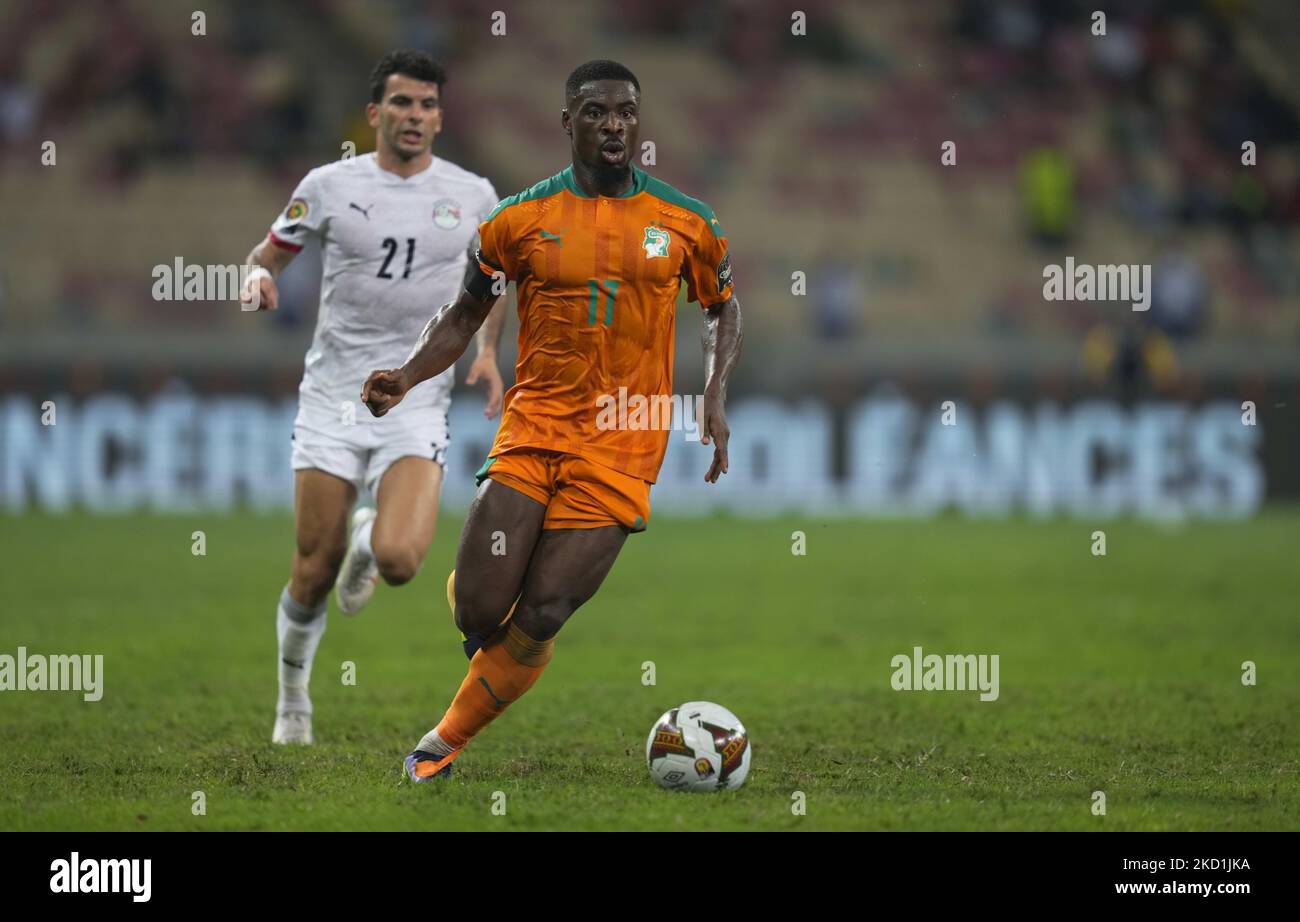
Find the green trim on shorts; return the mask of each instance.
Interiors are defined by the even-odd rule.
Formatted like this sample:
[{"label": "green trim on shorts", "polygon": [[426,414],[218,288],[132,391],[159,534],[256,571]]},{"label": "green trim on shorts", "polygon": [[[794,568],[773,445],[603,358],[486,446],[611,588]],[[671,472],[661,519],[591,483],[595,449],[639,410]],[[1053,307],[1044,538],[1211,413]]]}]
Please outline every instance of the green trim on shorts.
[{"label": "green trim on shorts", "polygon": [[489,469],[497,459],[497,456],[490,456],[475,474],[476,486],[481,486],[483,480],[487,478]]},{"label": "green trim on shorts", "polygon": [[637,516],[630,533],[638,533],[646,531],[646,525],[642,516]]}]

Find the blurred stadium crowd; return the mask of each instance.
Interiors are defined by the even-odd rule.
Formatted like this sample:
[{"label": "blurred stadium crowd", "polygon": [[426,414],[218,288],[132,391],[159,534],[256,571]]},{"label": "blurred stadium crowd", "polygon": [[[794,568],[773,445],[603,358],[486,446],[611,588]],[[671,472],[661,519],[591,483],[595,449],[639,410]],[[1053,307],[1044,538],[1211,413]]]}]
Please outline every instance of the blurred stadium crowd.
[{"label": "blurred stadium crowd", "polygon": [[[1176,387],[1179,364],[1204,371],[1291,368],[1300,336],[1300,85],[1293,73],[1300,42],[1292,2],[1134,0],[1111,11],[1104,36],[1092,35],[1092,3],[1044,2],[802,2],[808,35],[792,36],[789,4],[750,0],[505,3],[207,0],[203,35],[194,35],[190,7],[142,0],[2,0],[0,17],[0,187],[8,219],[0,233],[0,385],[14,386],[23,361],[98,388],[120,368],[153,369],[142,385],[188,371],[254,366],[291,393],[313,320],[320,264],[302,258],[283,279],[285,309],[269,323],[239,312],[237,305],[153,301],[150,269],[160,263],[240,263],[308,168],[373,143],[363,115],[370,64],[391,46],[425,47],[447,63],[446,128],[434,151],[492,179],[503,197],[561,168],[569,156],[559,125],[563,76],[590,56],[618,58],[640,75],[644,93],[643,140],[654,141],[656,163],[647,169],[712,204],[730,235],[748,328],[743,387],[780,395],[857,389],[866,368],[1070,369],[1099,379],[1142,364],[1156,386]],[[1148,315],[1121,304],[1043,301],[1042,268],[1068,255],[1086,263],[1152,263],[1155,293]],[[55,141],[57,165],[41,165],[41,143]],[[792,295],[792,272],[806,272],[807,295]],[[492,9],[505,11],[506,35],[492,34]],[[955,142],[955,166],[940,163],[943,142]],[[1241,164],[1245,141],[1254,142],[1256,166]],[[693,323],[678,336],[696,354]]]}]

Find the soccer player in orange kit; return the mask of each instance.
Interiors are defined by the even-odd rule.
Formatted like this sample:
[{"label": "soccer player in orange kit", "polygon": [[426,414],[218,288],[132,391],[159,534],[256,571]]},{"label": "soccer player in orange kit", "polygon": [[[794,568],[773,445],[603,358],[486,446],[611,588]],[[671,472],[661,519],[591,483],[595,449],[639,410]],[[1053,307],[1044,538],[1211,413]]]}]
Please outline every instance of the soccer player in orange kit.
[{"label": "soccer player in orange kit", "polygon": [[451,774],[451,764],[473,737],[536,682],[552,657],[553,639],[569,617],[599,589],[629,533],[645,530],[650,515],[649,493],[665,454],[668,430],[598,426],[598,407],[622,387],[652,403],[672,395],[675,311],[681,280],[704,311],[705,386],[700,441],[715,450],[705,480],[713,483],[728,470],[728,430],[724,410],[727,383],[741,353],[742,325],[725,237],[711,209],[632,165],[639,134],[640,86],[632,72],[614,61],[592,61],[577,68],[566,80],[562,127],[571,140],[572,165],[497,205],[480,227],[480,248],[458,300],[439,309],[402,368],[372,372],[363,386],[362,399],[377,417],[389,411],[413,387],[450,367],[466,348],[510,279],[516,282],[520,330],[516,382],[506,395],[502,420],[462,534],[454,579],[454,616],[471,658],[468,673],[446,714],[405,759],[405,772],[416,783]]}]

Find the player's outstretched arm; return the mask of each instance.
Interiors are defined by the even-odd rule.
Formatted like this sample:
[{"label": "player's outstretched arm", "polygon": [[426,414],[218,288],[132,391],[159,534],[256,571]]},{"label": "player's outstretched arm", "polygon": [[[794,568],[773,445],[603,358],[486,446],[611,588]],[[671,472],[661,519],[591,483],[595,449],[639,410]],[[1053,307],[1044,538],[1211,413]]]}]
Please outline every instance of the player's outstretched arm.
[{"label": "player's outstretched arm", "polygon": [[426,325],[406,362],[400,368],[373,371],[362,386],[361,398],[376,418],[382,416],[399,403],[412,387],[439,374],[453,364],[463,353],[489,313],[500,294],[490,292],[481,297],[465,289],[457,300],[444,305]]},{"label": "player's outstretched arm", "polygon": [[728,300],[705,309],[703,336],[704,363],[706,376],[701,425],[701,443],[707,445],[712,443],[714,447],[714,458],[705,476],[707,482],[716,483],[720,475],[725,474],[729,467],[728,450],[729,430],[725,416],[726,389],[730,375],[738,363],[743,343],[743,320],[738,300],[733,296]]},{"label": "player's outstretched arm", "polygon": [[245,261],[248,270],[241,294],[241,302],[245,304],[256,304],[257,310],[276,310],[278,306],[278,290],[275,278],[296,256],[298,252],[274,245],[269,236],[251,250]]}]

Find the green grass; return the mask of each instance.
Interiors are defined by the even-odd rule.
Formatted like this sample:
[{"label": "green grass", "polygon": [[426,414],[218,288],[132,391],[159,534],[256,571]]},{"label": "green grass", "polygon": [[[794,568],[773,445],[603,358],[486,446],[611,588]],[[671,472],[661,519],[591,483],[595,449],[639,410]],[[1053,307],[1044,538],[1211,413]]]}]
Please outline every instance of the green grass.
[{"label": "green grass", "polygon": [[[424,571],[411,586],[380,589],[370,607],[354,620],[333,611],[313,675],[316,747],[283,749],[268,743],[275,693],[274,605],[287,574],[292,530],[287,516],[0,517],[0,653],[103,653],[104,700],[87,704],[78,693],[0,692],[0,829],[928,829],[1219,830],[1300,828],[1300,570],[1295,559],[1300,512],[1273,509],[1255,521],[1162,527],[1130,522],[916,522],[661,520],[630,541],[602,590],[564,629],[545,678],[469,747],[450,782],[414,786],[400,781],[400,759],[443,712],[466,668],[442,595],[461,522],[445,516]],[[745,720],[755,751],[746,787],[718,796],[675,795],[652,786],[643,762],[645,735],[661,711],[695,697],[723,702]],[[892,691],[890,659],[919,645],[935,653],[998,653],[1001,698],[982,704],[975,693]],[[1093,527],[1107,530],[1108,556],[1089,554]],[[1258,663],[1258,686],[1241,685],[1242,661]],[[791,555],[792,530],[807,531],[807,556]],[[193,530],[207,533],[207,555],[191,555]],[[1090,813],[1094,790],[1106,792],[1107,816]],[[340,683],[342,661],[356,663],[357,685]],[[657,686],[641,684],[644,661],[656,663]],[[791,814],[794,791],[807,795],[806,816]],[[195,790],[206,794],[206,816],[190,812]],[[496,790],[506,794],[506,815],[491,812]]]}]

